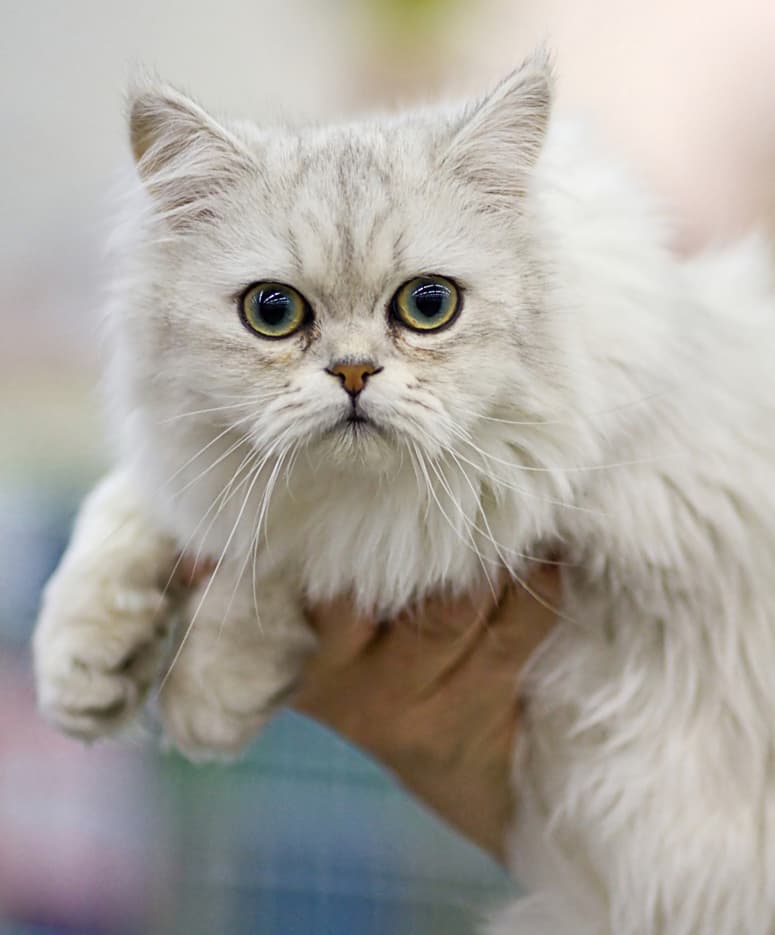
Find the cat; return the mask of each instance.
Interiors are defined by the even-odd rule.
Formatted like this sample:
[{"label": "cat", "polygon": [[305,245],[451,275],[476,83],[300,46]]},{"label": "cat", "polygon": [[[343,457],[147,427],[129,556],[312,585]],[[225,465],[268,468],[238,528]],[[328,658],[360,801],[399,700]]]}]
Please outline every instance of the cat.
[{"label": "cat", "polygon": [[[246,122],[218,122],[178,91],[149,81],[131,99],[130,134],[139,179],[121,239],[125,267],[108,307],[110,413],[121,440],[118,466],[85,501],[64,558],[45,591],[33,645],[38,695],[44,715],[67,732],[89,739],[119,729],[161,681],[160,715],[170,739],[190,757],[239,752],[291,689],[315,643],[301,606],[350,590],[362,606],[387,617],[430,592],[472,590],[505,566],[520,579],[534,561],[561,555],[564,597],[556,629],[529,667],[524,730],[515,755],[516,821],[505,831],[511,868],[528,895],[491,923],[499,935],[774,935],[775,926],[775,298],[766,245],[755,237],[687,260],[671,254],[669,229],[651,197],[575,123],[553,115],[553,67],[539,52],[481,100],[323,128],[258,127]],[[181,551],[213,557],[215,569],[178,610],[179,634],[169,659],[171,603],[164,586]]]}]

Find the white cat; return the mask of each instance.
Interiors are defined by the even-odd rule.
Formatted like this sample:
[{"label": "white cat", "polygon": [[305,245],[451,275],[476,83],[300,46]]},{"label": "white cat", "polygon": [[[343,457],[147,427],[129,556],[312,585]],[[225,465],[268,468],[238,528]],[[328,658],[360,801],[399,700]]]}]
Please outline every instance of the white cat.
[{"label": "white cat", "polygon": [[166,666],[161,592],[180,549],[213,556],[219,564],[185,607],[182,642],[161,696],[163,722],[174,743],[192,756],[240,750],[287,691],[313,644],[300,605],[352,589],[364,605],[388,615],[429,591],[468,589],[505,564],[520,575],[529,559],[559,549],[564,559],[564,617],[532,668],[526,729],[514,776],[520,804],[510,843],[513,870],[530,894],[495,925],[497,932],[566,935],[774,935],[775,919],[775,299],[764,246],[754,241],[685,262],[670,255],[666,231],[648,198],[573,127],[550,119],[552,84],[548,64],[538,55],[477,104],[319,129],[257,128],[249,123],[217,123],[190,100],[165,87],[145,86],[132,98],[131,137],[143,189],[133,203],[125,274],[110,306],[112,412],[124,447],[120,466],[86,501],[64,560],[47,588],[34,646],[39,698],[46,717],[78,736],[96,737],[127,721]]}]

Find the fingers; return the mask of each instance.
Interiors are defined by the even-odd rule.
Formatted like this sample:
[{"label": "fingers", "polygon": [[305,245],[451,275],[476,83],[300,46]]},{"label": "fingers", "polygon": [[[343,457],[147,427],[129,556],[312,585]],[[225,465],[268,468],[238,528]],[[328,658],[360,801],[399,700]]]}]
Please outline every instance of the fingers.
[{"label": "fingers", "polygon": [[324,654],[332,663],[343,662],[353,658],[362,652],[378,637],[380,625],[376,618],[359,612],[350,597],[340,597],[317,606],[307,611],[307,618],[310,625],[319,637],[319,653]]},{"label": "fingers", "polygon": [[311,611],[308,619],[320,637],[320,649],[309,662],[294,702],[296,709],[324,723],[383,762],[413,792],[474,841],[497,856],[501,854],[503,828],[513,812],[509,782],[514,741],[520,726],[519,672],[556,621],[560,592],[557,567],[543,566],[521,584],[510,584],[501,590],[485,588],[464,598],[432,598],[382,626],[375,618],[358,614],[350,600],[338,599]]},{"label": "fingers", "polygon": [[470,594],[456,597],[444,596],[432,596],[402,612],[392,625],[409,629],[421,638],[429,640],[441,639],[446,641],[458,637],[462,637],[485,622],[494,611],[502,593],[500,586],[483,584]]},{"label": "fingers", "polygon": [[489,617],[483,638],[482,664],[505,674],[506,670],[500,661],[507,660],[511,669],[512,677],[518,673],[552,630],[558,619],[560,599],[560,586],[558,569],[546,566],[523,581],[510,584],[505,591],[503,597]]},{"label": "fingers", "polygon": [[378,649],[393,652],[392,646],[410,641],[414,643],[453,646],[462,653],[479,641],[483,633],[504,644],[504,649],[522,658],[530,654],[546,636],[556,620],[560,593],[559,574],[556,566],[544,565],[531,572],[530,577],[501,589],[485,584],[470,594],[459,597],[434,596],[401,613],[395,620],[382,624],[373,616],[360,613],[351,599],[340,597],[314,608],[308,612],[309,622],[320,638],[320,651],[333,661],[352,659],[366,650]]},{"label": "fingers", "polygon": [[560,582],[558,569],[554,566],[542,566],[540,570],[534,572],[524,580],[519,579],[510,584],[490,619],[493,627],[514,629],[528,640],[538,643],[545,637],[554,624],[560,612]]}]

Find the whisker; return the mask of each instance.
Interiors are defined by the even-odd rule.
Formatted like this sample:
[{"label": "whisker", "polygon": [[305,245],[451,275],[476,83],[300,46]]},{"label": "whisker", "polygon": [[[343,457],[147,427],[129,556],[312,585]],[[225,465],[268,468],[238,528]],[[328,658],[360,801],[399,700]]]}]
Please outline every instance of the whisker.
[{"label": "whisker", "polygon": [[[472,535],[468,517],[463,508],[456,499],[440,466],[435,465],[433,460],[429,458],[428,463],[436,475],[451,502],[459,512],[466,527],[471,549],[477,557],[482,568],[483,573],[493,596],[493,600],[497,602],[498,596],[494,583],[485,564],[494,564],[497,568],[498,563],[482,555]],[[475,495],[477,504],[480,505],[480,497]]]},{"label": "whisker", "polygon": [[[202,538],[202,544],[206,539],[208,534],[218,516],[225,505],[237,491],[247,480],[250,475],[248,474],[232,492],[231,489],[237,477],[246,464],[256,454],[252,451],[244,459],[233,475],[222,488],[219,494],[214,497],[210,505],[201,518],[183,546],[179,550],[178,557],[171,571],[161,592],[157,612],[160,608],[178,569],[185,556],[189,546],[204,522],[213,509],[218,505],[216,512],[210,522]],[[194,566],[198,565],[201,557],[201,543],[194,559]]]},{"label": "whisker", "polygon": [[[471,525],[474,530],[485,537],[496,549],[499,555],[503,549],[510,555],[532,563],[544,564],[559,567],[574,567],[573,563],[543,558],[518,551],[506,546],[495,539],[484,509],[479,509],[486,527],[486,531],[482,529],[471,519]],[[457,456],[452,448],[446,448],[446,453],[456,462],[458,469],[468,484],[474,496],[480,496],[464,468],[460,464]]]},{"label": "whisker", "polygon": [[647,464],[652,464],[663,460],[666,455],[656,456],[650,458],[636,459],[620,462],[587,466],[551,467],[521,464],[517,461],[511,462],[485,452],[471,440],[471,436],[460,427],[453,423],[450,427],[456,436],[476,450],[485,458],[513,469],[525,472],[544,473],[558,473],[587,472],[596,471]]},{"label": "whisker", "polygon": [[242,518],[251,494],[260,475],[260,468],[253,471],[253,478],[248,487],[243,503],[220,555],[197,606],[171,662],[157,689],[157,695],[162,691],[186,644],[201,610],[210,592],[213,583],[221,567]]},{"label": "whisker", "polygon": [[255,413],[251,412],[245,416],[229,425],[224,429],[184,462],[165,482],[164,486],[166,487],[188,467],[195,460],[227,434],[236,430],[236,428],[255,417]]},{"label": "whisker", "polygon": [[[508,481],[504,478],[498,477],[484,467],[473,462],[458,451],[457,456],[464,462],[482,474],[496,486],[500,486],[518,493],[526,498],[552,505],[560,506],[566,509],[600,517],[606,517],[610,515],[606,512],[587,507],[550,497],[544,497]],[[480,452],[482,454],[486,457],[486,453]]]},{"label": "whisker", "polygon": [[[483,466],[475,463],[458,451],[460,459],[486,477],[494,484],[514,491],[529,499],[562,507],[566,509],[603,517],[608,516],[605,512],[563,501],[556,498],[546,497],[509,482],[505,479],[498,478]],[[453,434],[476,451],[486,459],[487,453],[478,448],[455,422],[450,419],[448,425]],[[404,413],[405,418],[412,423],[419,432],[426,434],[426,431],[422,424],[409,413]],[[506,466],[514,469],[514,464],[498,459]]]},{"label": "whisker", "polygon": [[[433,462],[428,459],[427,463],[413,441],[412,443],[418,460],[419,466],[424,476],[426,484],[426,489],[434,501],[441,514],[455,535],[463,545],[479,558],[480,562],[489,561],[493,561],[485,558],[476,547],[475,543],[466,541],[444,508],[435,492],[432,482],[425,467],[426,462],[436,474]],[[489,582],[489,576],[483,566],[483,570]]]},{"label": "whisker", "polygon": [[252,585],[254,606],[256,613],[258,628],[263,629],[258,605],[256,583],[256,568],[258,557],[258,549],[261,533],[262,522],[264,525],[265,539],[268,551],[270,551],[268,536],[268,515],[269,505],[284,461],[289,452],[295,454],[299,444],[295,444],[283,450],[280,455],[271,474],[260,505],[252,547],[247,553],[246,558],[250,557],[252,551]]},{"label": "whisker", "polygon": [[555,615],[560,619],[573,624],[577,623],[575,618],[567,614],[559,608],[548,601],[538,592],[533,588],[512,568],[507,568],[509,576],[538,603],[543,607]]},{"label": "whisker", "polygon": [[236,441],[214,461],[193,478],[188,481],[179,489],[173,495],[174,498],[178,498],[193,485],[197,483],[207,474],[221,463],[241,446],[249,443],[249,439],[243,436]]},{"label": "whisker", "polygon": [[294,444],[291,457],[286,474],[286,489],[291,497],[293,497],[293,493],[290,488],[289,482],[296,464],[296,463],[303,444],[301,439]]},{"label": "whisker", "polygon": [[[264,510],[272,493],[278,472],[289,449],[284,449],[273,468],[262,495],[257,512],[258,517],[255,531],[251,536],[246,552],[235,579],[235,584],[226,609],[223,614],[219,631],[219,640],[233,603],[236,593],[252,555],[253,559],[253,590],[254,604],[259,626],[261,627],[260,615],[257,604],[255,585],[255,570],[258,540],[260,535],[261,522]],[[272,456],[276,449],[282,445],[282,436],[264,455],[258,468],[259,473]]]},{"label": "whisker", "polygon": [[[195,565],[199,562],[202,550],[210,532],[222,511],[238,492],[248,481],[251,475],[251,471],[259,457],[259,453],[252,449],[243,459],[228,484],[222,500],[201,538],[200,544],[197,550],[195,558]],[[235,485],[238,476],[247,465],[248,471],[242,479]]]},{"label": "whisker", "polygon": [[[530,420],[524,421],[507,419],[499,417],[485,415],[471,410],[462,409],[458,411],[481,420],[508,425],[537,427],[546,426],[566,426],[575,424],[572,419],[562,420]],[[657,391],[631,401],[590,413],[579,412],[574,414],[578,419],[590,420],[632,408],[652,401],[661,397],[665,396],[665,391]]]},{"label": "whisker", "polygon": [[254,408],[256,403],[262,402],[268,399],[277,398],[278,394],[267,394],[266,396],[252,397],[248,399],[243,398],[241,401],[228,404],[178,413],[172,416],[159,421],[158,425],[167,425],[185,419],[207,414],[219,412],[239,410]]}]

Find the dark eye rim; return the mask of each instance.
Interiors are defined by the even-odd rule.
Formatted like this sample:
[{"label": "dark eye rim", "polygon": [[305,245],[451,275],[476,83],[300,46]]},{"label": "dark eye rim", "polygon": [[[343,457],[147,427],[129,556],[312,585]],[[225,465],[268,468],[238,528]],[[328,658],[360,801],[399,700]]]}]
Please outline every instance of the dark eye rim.
[{"label": "dark eye rim", "polygon": [[[438,334],[453,325],[458,319],[463,307],[465,289],[453,278],[439,273],[424,273],[412,277],[401,284],[395,291],[388,305],[388,313],[392,322],[416,334]],[[408,323],[400,314],[397,307],[397,299],[402,290],[412,283],[419,281],[441,281],[452,286],[456,300],[455,310],[451,317],[442,324],[434,328],[417,328]]]},{"label": "dark eye rim", "polygon": [[[269,341],[284,341],[292,338],[311,325],[314,321],[314,314],[308,300],[296,287],[278,280],[269,279],[255,280],[242,289],[235,297],[239,317],[242,324],[251,335]],[[279,286],[297,295],[302,300],[304,312],[302,320],[298,327],[288,333],[279,335],[271,335],[260,332],[250,324],[245,313],[245,300],[249,293],[260,286]]]}]

